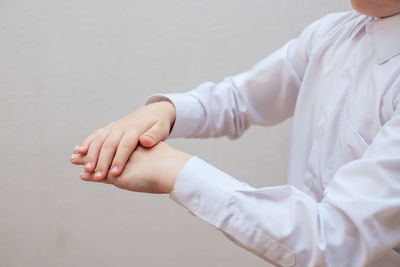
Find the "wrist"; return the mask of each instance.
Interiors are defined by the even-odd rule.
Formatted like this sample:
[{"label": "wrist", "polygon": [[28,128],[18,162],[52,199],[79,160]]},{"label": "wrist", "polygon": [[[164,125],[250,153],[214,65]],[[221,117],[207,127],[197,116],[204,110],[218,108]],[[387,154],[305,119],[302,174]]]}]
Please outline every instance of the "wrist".
[{"label": "wrist", "polygon": [[176,116],[176,110],[175,106],[171,100],[167,99],[165,100],[164,101],[164,102],[169,103],[169,117],[170,125],[170,129],[172,129],[175,122]]}]

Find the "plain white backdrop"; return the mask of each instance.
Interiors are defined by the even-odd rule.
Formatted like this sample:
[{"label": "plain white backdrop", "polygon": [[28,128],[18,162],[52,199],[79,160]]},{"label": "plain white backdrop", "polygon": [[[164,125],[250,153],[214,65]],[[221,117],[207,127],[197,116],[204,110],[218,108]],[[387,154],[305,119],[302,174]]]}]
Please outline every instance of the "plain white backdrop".
[{"label": "plain white backdrop", "polygon": [[[270,265],[233,244],[218,231],[199,219],[191,215],[165,195],[149,195],[123,191],[108,185],[81,182],[79,178],[80,167],[70,165],[69,160],[73,147],[93,131],[139,108],[150,94],[161,92],[185,92],[206,81],[218,81],[227,76],[243,72],[292,38],[296,37],[307,24],[328,13],[350,9],[347,0],[288,0],[274,1],[262,0],[228,1],[138,0],[28,1],[0,0],[0,137],[1,143],[0,166],[0,266],[254,266]],[[233,176],[256,187],[285,184],[290,121],[271,128],[251,127],[240,140],[231,141],[226,138],[202,140],[169,140],[171,145],[198,156]]]}]

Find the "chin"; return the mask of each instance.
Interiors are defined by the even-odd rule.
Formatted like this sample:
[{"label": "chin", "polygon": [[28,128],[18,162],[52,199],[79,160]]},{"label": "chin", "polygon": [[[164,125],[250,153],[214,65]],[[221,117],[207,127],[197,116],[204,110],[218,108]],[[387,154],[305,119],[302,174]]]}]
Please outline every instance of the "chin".
[{"label": "chin", "polygon": [[382,0],[378,1],[374,0],[351,0],[351,4],[354,10],[358,12],[367,16],[374,17],[387,17],[400,13],[400,8],[399,6],[395,7],[396,3],[395,5],[392,0]]}]

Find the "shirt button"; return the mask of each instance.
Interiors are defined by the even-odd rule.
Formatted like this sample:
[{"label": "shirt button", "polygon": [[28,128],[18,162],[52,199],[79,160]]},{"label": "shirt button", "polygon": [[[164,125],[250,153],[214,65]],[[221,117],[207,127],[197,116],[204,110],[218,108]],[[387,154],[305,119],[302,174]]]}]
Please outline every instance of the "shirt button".
[{"label": "shirt button", "polygon": [[319,127],[319,131],[321,136],[324,136],[326,132],[326,128],[325,124],[320,124]]},{"label": "shirt button", "polygon": [[314,185],[314,178],[311,176],[310,175],[307,179],[306,183],[309,188],[312,189]]},{"label": "shirt button", "polygon": [[345,78],[350,80],[352,78],[353,72],[353,68],[351,67],[349,67],[345,69],[344,76]]},{"label": "shirt button", "polygon": [[190,203],[190,207],[191,207],[193,211],[195,211],[199,209],[200,203],[199,196],[197,196],[193,198]]}]

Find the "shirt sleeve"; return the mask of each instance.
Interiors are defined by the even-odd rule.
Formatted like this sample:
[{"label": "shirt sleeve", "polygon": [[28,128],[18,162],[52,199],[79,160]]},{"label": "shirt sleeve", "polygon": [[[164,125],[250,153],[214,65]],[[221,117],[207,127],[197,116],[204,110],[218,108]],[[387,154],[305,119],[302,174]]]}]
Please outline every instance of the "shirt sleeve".
[{"label": "shirt sleeve", "polygon": [[322,26],[326,28],[326,24],[317,21],[306,28],[298,38],[290,41],[283,47],[264,59],[247,72],[225,79],[219,83],[207,82],[186,93],[160,94],[150,96],[146,104],[168,99],[172,101],[176,109],[176,120],[170,134],[170,138],[184,137],[189,138],[200,138],[226,136],[232,139],[240,137],[251,124],[266,125],[276,124],[293,115],[299,89],[308,64],[308,60],[314,44],[318,38],[317,33]]},{"label": "shirt sleeve", "polygon": [[369,266],[380,259],[388,251],[396,257],[397,265],[391,264],[387,257],[383,266],[398,266],[400,255],[391,249],[399,246],[400,230],[400,104],[393,117],[387,122],[371,143],[362,158],[350,162],[339,169],[325,189],[322,201],[317,201],[291,185],[256,189],[231,177],[197,157],[192,157],[184,167],[179,176],[170,197],[185,207],[192,213],[219,229],[230,239],[242,247],[268,261],[279,266]]}]

